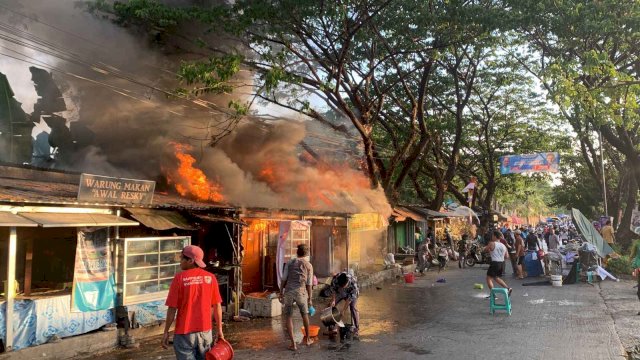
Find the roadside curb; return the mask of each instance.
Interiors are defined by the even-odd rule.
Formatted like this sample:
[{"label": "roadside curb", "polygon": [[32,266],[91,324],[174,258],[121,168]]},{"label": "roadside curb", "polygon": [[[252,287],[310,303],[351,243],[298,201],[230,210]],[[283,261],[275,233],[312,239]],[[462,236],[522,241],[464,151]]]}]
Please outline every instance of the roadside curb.
[{"label": "roadside curb", "polygon": [[633,360],[640,360],[640,333],[636,330],[640,328],[640,318],[637,314],[640,308],[634,287],[636,281],[622,280],[620,282],[604,281],[597,284],[600,296],[602,297],[608,313],[613,318],[615,330],[623,347],[627,357]]}]

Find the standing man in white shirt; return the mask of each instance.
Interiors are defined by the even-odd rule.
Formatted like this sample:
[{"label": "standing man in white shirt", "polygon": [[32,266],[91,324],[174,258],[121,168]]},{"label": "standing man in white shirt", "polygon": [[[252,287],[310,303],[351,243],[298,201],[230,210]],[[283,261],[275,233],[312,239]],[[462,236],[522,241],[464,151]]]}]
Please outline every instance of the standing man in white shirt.
[{"label": "standing man in white shirt", "polygon": [[497,230],[493,230],[489,244],[485,247],[483,251],[490,252],[491,258],[490,268],[487,270],[486,281],[490,291],[494,286],[493,281],[497,282],[501,286],[508,289],[508,293],[510,297],[513,288],[509,288],[505,281],[502,278],[505,259],[509,259],[509,255],[506,246],[502,244],[499,240],[502,236],[501,232]]}]

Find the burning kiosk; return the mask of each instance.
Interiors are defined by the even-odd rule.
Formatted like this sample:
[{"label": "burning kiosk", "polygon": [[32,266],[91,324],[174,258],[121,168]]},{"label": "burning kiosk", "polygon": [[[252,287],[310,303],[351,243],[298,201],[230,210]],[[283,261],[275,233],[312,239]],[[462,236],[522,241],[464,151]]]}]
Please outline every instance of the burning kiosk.
[{"label": "burning kiosk", "polygon": [[[80,174],[31,168],[22,166],[0,166],[0,246],[7,251],[7,256],[0,256],[0,272],[9,275],[3,286],[4,295],[0,300],[0,337],[7,351],[19,349],[48,342],[53,335],[59,338],[82,334],[115,322],[114,307],[126,305],[125,312],[118,312],[130,325],[152,323],[164,320],[166,311],[163,305],[167,287],[178,268],[180,253],[183,246],[191,243],[198,244],[209,250],[217,249],[217,258],[208,257],[207,262],[224,266],[231,264],[236,270],[240,262],[239,237],[241,222],[235,218],[236,210],[227,206],[198,202],[164,193],[153,192],[153,204],[122,204],[91,202],[78,198]],[[88,273],[77,267],[79,262],[84,264],[105,265],[107,275],[102,288],[91,287],[92,280],[85,283],[87,304],[79,304],[76,300],[80,284]],[[221,282],[223,293],[230,294],[229,285],[240,287],[240,276]],[[93,303],[91,297],[104,299],[95,310],[81,307]],[[116,346],[118,339],[114,336],[112,344],[89,344],[83,351],[91,351],[93,346]],[[101,246],[96,246],[95,240],[103,240]],[[220,244],[232,250],[225,253]],[[129,196],[143,198],[143,194]],[[104,231],[87,231],[104,228]],[[6,308],[15,310],[7,313]]]},{"label": "burning kiosk", "polygon": [[53,171],[42,171],[21,167],[0,166],[0,247],[8,250],[0,261],[0,272],[7,274],[3,298],[0,302],[0,337],[7,352],[47,342],[54,335],[60,338],[82,334],[114,322],[112,309],[115,302],[113,267],[111,251],[116,235],[114,228],[122,226],[138,226],[137,222],[120,217],[116,207],[77,200],[77,175]]}]

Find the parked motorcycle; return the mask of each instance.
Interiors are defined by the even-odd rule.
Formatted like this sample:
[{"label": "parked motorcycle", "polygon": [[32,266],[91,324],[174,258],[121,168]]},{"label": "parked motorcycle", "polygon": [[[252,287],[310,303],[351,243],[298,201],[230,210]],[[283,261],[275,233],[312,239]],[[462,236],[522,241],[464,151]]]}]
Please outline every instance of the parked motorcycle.
[{"label": "parked motorcycle", "polygon": [[489,252],[482,252],[483,246],[477,242],[471,243],[471,245],[465,257],[465,262],[466,266],[472,267],[476,264],[491,264],[491,258]]}]

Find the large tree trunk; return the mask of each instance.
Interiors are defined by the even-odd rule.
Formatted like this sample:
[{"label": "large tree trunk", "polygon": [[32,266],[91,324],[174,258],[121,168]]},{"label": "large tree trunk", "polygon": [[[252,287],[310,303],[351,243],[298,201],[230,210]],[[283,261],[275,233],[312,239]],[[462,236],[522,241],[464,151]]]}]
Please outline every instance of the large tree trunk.
[{"label": "large tree trunk", "polygon": [[487,182],[484,187],[485,192],[485,196],[482,200],[481,205],[484,211],[481,220],[481,226],[487,226],[492,220],[491,216],[492,207],[492,203],[495,195],[496,189],[496,183],[493,178],[489,178]]},{"label": "large tree trunk", "polygon": [[618,227],[616,238],[617,243],[624,249],[628,249],[634,239],[638,238],[638,236],[630,230],[633,210],[636,206],[638,186],[638,183],[635,177],[631,177],[629,183],[628,192],[627,190],[626,207],[623,216]]},{"label": "large tree trunk", "polygon": [[446,192],[446,184],[441,177],[437,176],[436,177],[436,193],[430,204],[429,203],[429,208],[438,212],[444,201],[444,196]]},{"label": "large tree trunk", "polygon": [[367,166],[366,172],[369,178],[371,187],[373,188],[377,188],[379,183],[376,168],[374,157],[373,142],[368,136],[361,134],[363,139],[364,151],[366,162],[366,168]]}]

